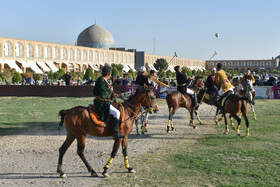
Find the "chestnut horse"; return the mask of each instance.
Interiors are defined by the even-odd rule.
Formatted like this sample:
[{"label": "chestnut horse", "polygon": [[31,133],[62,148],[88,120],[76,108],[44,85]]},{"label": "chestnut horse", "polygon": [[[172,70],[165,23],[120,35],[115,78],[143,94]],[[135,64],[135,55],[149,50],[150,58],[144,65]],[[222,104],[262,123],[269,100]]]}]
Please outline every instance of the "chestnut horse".
[{"label": "chestnut horse", "polygon": [[[190,121],[189,125],[195,128],[193,114],[195,109],[192,105],[192,103],[191,99],[189,95],[183,94],[177,91],[174,91],[166,95],[166,100],[169,110],[169,119],[167,127],[167,132],[170,132],[170,127],[172,132],[174,130],[174,126],[172,120],[173,115],[174,115],[179,107],[182,107],[187,109],[190,113]],[[196,92],[196,95],[204,86],[204,84],[201,78],[202,77],[196,77],[191,86],[189,87],[192,89]]]},{"label": "chestnut horse", "polygon": [[[97,177],[97,173],[93,169],[88,162],[85,157],[84,148],[85,150],[85,140],[87,134],[98,137],[103,137],[112,136],[112,126],[110,122],[111,121],[109,117],[108,118],[105,126],[101,126],[94,124],[89,114],[89,107],[78,106],[67,110],[62,110],[58,113],[61,117],[61,121],[59,125],[62,126],[64,121],[66,128],[67,132],[67,136],[65,141],[59,150],[59,156],[58,163],[57,172],[59,172],[61,178],[66,178],[66,174],[62,170],[62,163],[63,157],[66,151],[75,139],[77,139],[77,153],[80,157],[93,177]],[[124,124],[120,127],[119,132],[120,134],[125,136],[125,137],[114,141],[113,149],[111,153],[111,157],[104,167],[103,176],[105,177],[109,176],[107,171],[114,158],[115,157],[120,146],[122,143],[122,154],[123,152],[125,166],[129,173],[133,173],[135,172],[133,168],[129,166],[128,161],[127,151],[128,135],[132,130],[135,119],[138,115],[142,107],[149,108],[153,108],[157,109],[157,105],[156,98],[152,89],[152,87],[146,87],[143,89],[139,90],[129,99],[123,103],[123,107],[125,112],[125,116],[123,122]]]}]

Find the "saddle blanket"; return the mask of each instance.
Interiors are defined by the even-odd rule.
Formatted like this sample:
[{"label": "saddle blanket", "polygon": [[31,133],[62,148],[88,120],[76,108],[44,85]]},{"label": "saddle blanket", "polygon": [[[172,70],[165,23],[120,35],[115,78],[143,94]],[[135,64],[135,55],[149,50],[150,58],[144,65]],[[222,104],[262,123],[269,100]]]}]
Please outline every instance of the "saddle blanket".
[{"label": "saddle blanket", "polygon": [[228,95],[222,99],[221,106],[224,107],[226,100],[233,94],[230,94]]},{"label": "saddle blanket", "polygon": [[[94,106],[94,105],[90,105],[89,108],[89,113],[92,120],[96,125],[104,127],[106,126],[106,122],[99,120],[99,114],[95,111]],[[117,107],[118,111],[119,109],[121,113],[120,118],[121,122],[120,129],[123,126],[124,122],[125,115],[125,111],[123,105],[121,103],[117,103],[116,109]]]}]

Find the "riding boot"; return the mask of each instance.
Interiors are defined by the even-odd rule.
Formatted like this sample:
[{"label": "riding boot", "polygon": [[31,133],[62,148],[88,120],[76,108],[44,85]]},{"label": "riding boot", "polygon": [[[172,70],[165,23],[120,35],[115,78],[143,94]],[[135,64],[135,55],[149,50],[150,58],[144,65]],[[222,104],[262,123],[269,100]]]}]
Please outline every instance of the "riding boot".
[{"label": "riding boot", "polygon": [[125,136],[119,134],[119,126],[120,120],[114,117],[113,116],[112,123],[113,130],[113,134],[112,137],[113,135],[113,140],[117,140],[121,138],[124,138]]},{"label": "riding boot", "polygon": [[197,95],[195,92],[192,96],[193,107],[195,108],[199,106],[201,104],[199,104],[197,99]]},{"label": "riding boot", "polygon": [[222,97],[218,95],[217,96],[217,104],[220,111],[219,114],[225,113],[225,111],[221,104],[222,100]]}]

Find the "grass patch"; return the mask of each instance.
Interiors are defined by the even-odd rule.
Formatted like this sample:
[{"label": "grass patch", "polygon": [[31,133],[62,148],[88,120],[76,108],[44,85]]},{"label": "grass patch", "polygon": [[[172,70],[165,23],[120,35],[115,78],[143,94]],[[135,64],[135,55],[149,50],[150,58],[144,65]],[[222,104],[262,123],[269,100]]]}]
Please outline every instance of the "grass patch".
[{"label": "grass patch", "polygon": [[217,127],[213,125],[216,129],[216,133],[207,135],[198,141],[191,141],[188,139],[183,139],[163,149],[155,151],[154,153],[131,159],[130,160],[131,164],[136,170],[137,174],[128,174],[122,165],[115,169],[119,171],[123,170],[125,173],[112,173],[110,178],[104,181],[103,185],[124,186],[280,186],[279,170],[280,164],[279,156],[280,154],[280,138],[279,134],[280,128],[280,120],[279,113],[280,105],[280,100],[258,100],[256,105],[257,113],[257,120],[252,120],[252,113],[249,112],[250,130],[250,137],[244,137],[245,133],[245,123],[242,118],[241,131],[242,137],[237,137],[233,130],[227,135],[223,135],[224,125]]},{"label": "grass patch", "polygon": [[30,131],[49,130],[57,130],[58,122],[60,119],[58,116],[58,112],[62,109],[67,109],[79,105],[87,106],[93,102],[93,98],[78,98],[70,97],[72,98],[62,97],[51,98],[43,97],[1,97],[0,114],[0,136],[25,133]]}]

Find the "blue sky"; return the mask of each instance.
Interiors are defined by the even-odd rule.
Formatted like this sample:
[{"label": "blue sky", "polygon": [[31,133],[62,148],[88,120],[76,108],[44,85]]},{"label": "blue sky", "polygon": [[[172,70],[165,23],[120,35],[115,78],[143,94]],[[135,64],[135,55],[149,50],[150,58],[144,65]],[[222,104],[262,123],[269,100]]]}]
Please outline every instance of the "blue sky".
[{"label": "blue sky", "polygon": [[[113,36],[115,40],[115,47],[124,47],[128,49],[136,49],[140,51],[145,51],[149,54],[154,54],[154,38],[156,43],[155,52],[156,55],[172,56],[176,50],[178,57],[185,58],[207,60],[214,54],[215,49],[220,53],[213,58],[217,60],[244,59],[268,59],[280,55],[280,1],[276,0],[143,0],[139,1],[131,0],[49,0],[45,1],[41,0],[0,0],[1,8],[0,15],[1,19],[0,36],[7,37],[56,43],[74,45],[80,32],[95,22],[109,31]],[[214,33],[219,33],[220,37],[216,38]]]}]

